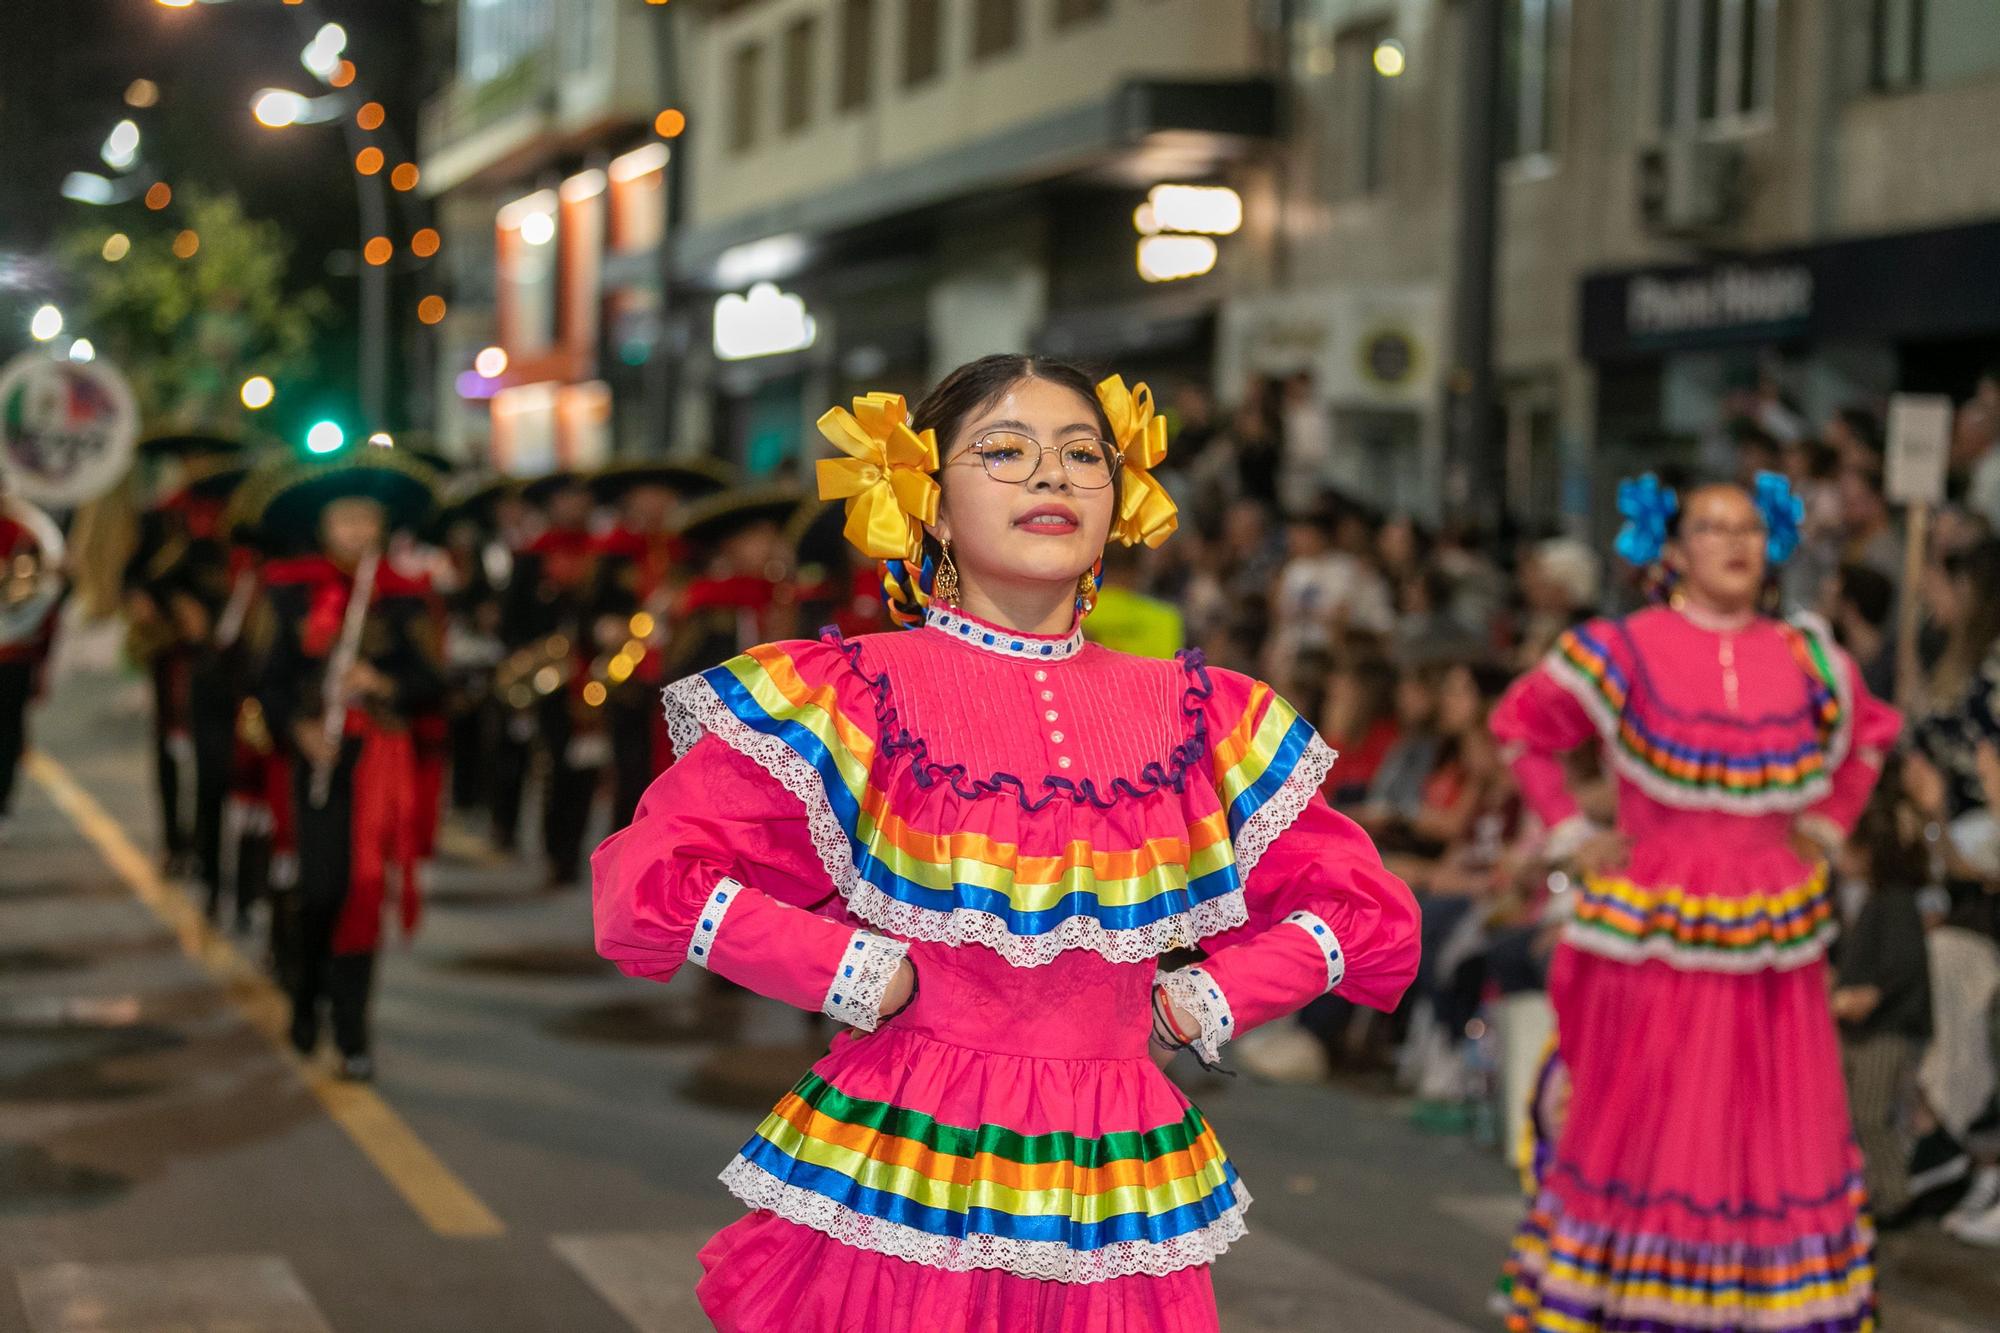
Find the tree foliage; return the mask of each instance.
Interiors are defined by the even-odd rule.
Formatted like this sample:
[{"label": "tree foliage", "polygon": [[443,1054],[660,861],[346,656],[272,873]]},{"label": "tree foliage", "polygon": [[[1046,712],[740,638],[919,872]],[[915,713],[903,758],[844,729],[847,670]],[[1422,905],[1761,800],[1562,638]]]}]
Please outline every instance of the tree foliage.
[{"label": "tree foliage", "polygon": [[[171,209],[74,227],[60,240],[57,253],[82,304],[74,327],[91,337],[100,356],[110,358],[131,381],[146,432],[209,430],[243,432],[249,416],[238,395],[243,380],[262,373],[280,384],[299,381],[310,372],[315,329],[331,307],[324,290],[287,290],[289,245],[281,226],[246,217],[234,195],[186,191]],[[129,238],[129,251],[115,261],[107,257],[106,242],[119,231]]]}]

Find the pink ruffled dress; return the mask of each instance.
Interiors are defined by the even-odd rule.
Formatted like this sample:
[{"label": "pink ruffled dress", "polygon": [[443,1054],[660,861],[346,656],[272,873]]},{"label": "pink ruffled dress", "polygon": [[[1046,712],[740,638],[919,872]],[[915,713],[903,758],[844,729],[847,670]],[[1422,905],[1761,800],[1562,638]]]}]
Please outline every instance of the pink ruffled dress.
[{"label": "pink ruffled dress", "polygon": [[1510,1260],[1513,1331],[1841,1333],[1874,1328],[1873,1241],[1847,1109],[1824,955],[1836,926],[1824,861],[1802,859],[1792,843],[1794,825],[1818,841],[1837,842],[1859,816],[1899,727],[1898,714],[1869,695],[1822,625],[1761,620],[1716,632],[1671,609],[1579,626],[1507,695],[1491,721],[1524,792],[1560,842],[1582,828],[1557,755],[1596,738],[1618,783],[1618,827],[1633,843],[1624,869],[1580,884],[1550,976],[1559,1047],[1540,1092],[1537,1193]]},{"label": "pink ruffled dress", "polygon": [[[719,1329],[779,1333],[862,1329],[1212,1333],[1218,1320],[1206,1265],[1241,1235],[1249,1195],[1202,1116],[1147,1057],[1156,977],[1202,1025],[1197,1045],[1212,1060],[1227,1039],[1334,989],[1363,1004],[1392,1007],[1414,974],[1418,940],[1415,904],[1362,834],[1316,795],[1335,756],[1269,687],[1185,655],[1173,662],[1134,658],[1068,637],[1021,635],[937,608],[912,632],[768,644],[666,690],[678,761],[650,789],[633,824],[603,844],[593,862],[599,950],[630,974],[666,980],[685,962],[851,1026],[758,1127],[721,1179],[754,1212],[709,1242],[698,1297]],[[878,1024],[880,999],[905,956],[919,974],[914,1003]],[[1160,974],[1159,954],[1197,944],[1209,952],[1202,965]]]}]

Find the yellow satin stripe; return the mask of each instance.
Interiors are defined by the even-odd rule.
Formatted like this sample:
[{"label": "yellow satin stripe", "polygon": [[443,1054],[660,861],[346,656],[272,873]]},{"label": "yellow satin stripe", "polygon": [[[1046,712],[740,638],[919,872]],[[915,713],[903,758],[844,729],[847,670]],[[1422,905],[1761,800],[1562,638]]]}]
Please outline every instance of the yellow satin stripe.
[{"label": "yellow satin stripe", "polygon": [[837,1172],[868,1188],[894,1194],[924,1206],[957,1212],[986,1207],[1017,1216],[1057,1216],[1087,1224],[1138,1211],[1155,1216],[1207,1197],[1227,1179],[1220,1161],[1212,1162],[1199,1173],[1150,1188],[1124,1187],[1089,1196],[1058,1188],[1030,1191],[1016,1190],[996,1181],[939,1179],[909,1168],[877,1160],[861,1152],[805,1136],[787,1121],[767,1119],[757,1134],[796,1160]]},{"label": "yellow satin stripe", "polygon": [[874,1161],[914,1171],[925,1178],[963,1183],[973,1180],[989,1181],[1027,1194],[1060,1189],[1078,1195],[1098,1195],[1121,1189],[1157,1189],[1179,1180],[1198,1176],[1224,1158],[1211,1130],[1204,1130],[1189,1147],[1148,1159],[1125,1159],[1086,1169],[1072,1161],[1023,1163],[991,1153],[979,1153],[970,1158],[941,1152],[915,1140],[844,1122],[812,1107],[794,1094],[788,1094],[768,1116],[766,1126],[781,1120],[809,1139],[858,1153]]}]

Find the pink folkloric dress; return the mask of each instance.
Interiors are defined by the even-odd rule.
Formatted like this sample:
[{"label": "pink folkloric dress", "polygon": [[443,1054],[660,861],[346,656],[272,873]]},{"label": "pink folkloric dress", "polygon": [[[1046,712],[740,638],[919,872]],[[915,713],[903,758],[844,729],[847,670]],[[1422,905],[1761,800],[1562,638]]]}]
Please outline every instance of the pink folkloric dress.
[{"label": "pink folkloric dress", "polygon": [[[1200,1022],[1203,1053],[1332,989],[1365,1005],[1392,1007],[1415,972],[1415,903],[1360,832],[1316,795],[1334,754],[1269,687],[1186,655],[1172,662],[1130,657],[1069,637],[1021,635],[935,608],[916,631],[765,645],[666,690],[678,761],[650,789],[634,823],[603,844],[593,862],[599,950],[630,974],[666,980],[684,961],[851,1026],[762,1123],[721,1178],[754,1212],[709,1242],[698,1297],[718,1328],[766,1333],[913,1330],[1212,1333],[1218,1322],[1207,1265],[1241,1234],[1249,1196],[1202,1116],[1147,1057],[1152,993],[1162,952],[1199,943],[1209,957],[1163,982]],[[914,1003],[877,1026],[879,1000],[906,954],[919,974]]]},{"label": "pink folkloric dress", "polygon": [[1544,664],[1514,686],[1492,718],[1524,794],[1560,840],[1579,824],[1558,755],[1596,737],[1618,782],[1618,827],[1633,843],[1624,869],[1581,884],[1549,980],[1568,1109],[1537,1161],[1538,1191],[1510,1260],[1512,1329],[1539,1333],[1725,1331],[1840,1333],[1874,1328],[1873,1241],[1847,1109],[1823,955],[1836,927],[1824,863],[1803,860],[1791,842],[1794,823],[1836,840],[1859,816],[1900,725],[1896,712],[1870,696],[1822,626],[1757,619],[1733,631],[1711,632],[1676,611],[1657,607],[1618,621],[1593,621],[1563,636]]}]

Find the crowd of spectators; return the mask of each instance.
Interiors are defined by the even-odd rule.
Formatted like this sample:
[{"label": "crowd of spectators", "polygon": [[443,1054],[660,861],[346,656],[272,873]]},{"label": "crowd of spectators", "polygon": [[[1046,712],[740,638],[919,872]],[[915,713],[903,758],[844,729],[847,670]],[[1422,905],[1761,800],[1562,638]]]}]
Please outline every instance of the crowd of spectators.
[{"label": "crowd of spectators", "polygon": [[[1310,1081],[1340,1070],[1396,1077],[1429,1127],[1479,1133],[1511,1151],[1550,1022],[1540,991],[1563,915],[1570,868],[1541,859],[1541,840],[1486,729],[1486,717],[1511,679],[1537,662],[1566,628],[1589,616],[1633,609],[1643,598],[1635,572],[1571,536],[1434,529],[1312,484],[1329,446],[1322,422],[1301,431],[1310,384],[1256,384],[1235,411],[1217,412],[1196,388],[1173,395],[1180,426],[1167,482],[1183,505],[1184,534],[1158,551],[1115,558],[1106,575],[1121,625],[1133,603],[1156,607],[1153,641],[1200,647],[1210,662],[1260,676],[1293,702],[1339,753],[1325,796],[1367,830],[1424,907],[1424,969],[1400,1013],[1382,1018],[1327,996],[1290,1026],[1239,1042],[1238,1062],[1259,1076]],[[1777,400],[1723,426],[1702,464],[1670,480],[1783,471],[1806,505],[1802,548],[1774,577],[1774,610],[1822,615],[1857,662],[1870,688],[1904,707],[1907,727],[1868,816],[1833,869],[1844,926],[1831,999],[1849,1055],[1852,1099],[1879,1217],[1887,1224],[1950,1211],[1945,1227],[1965,1241],[2000,1247],[2000,1106],[1994,1098],[2000,1015],[2000,543],[2000,370],[1959,411],[1949,504],[1930,522],[1919,587],[1905,588],[1905,518],[1884,494],[1884,430],[1873,410],[1849,407],[1810,432],[1801,416]],[[1585,751],[1573,776],[1609,822],[1612,785]],[[1917,598],[1915,644],[1898,651],[1903,598]]]}]

